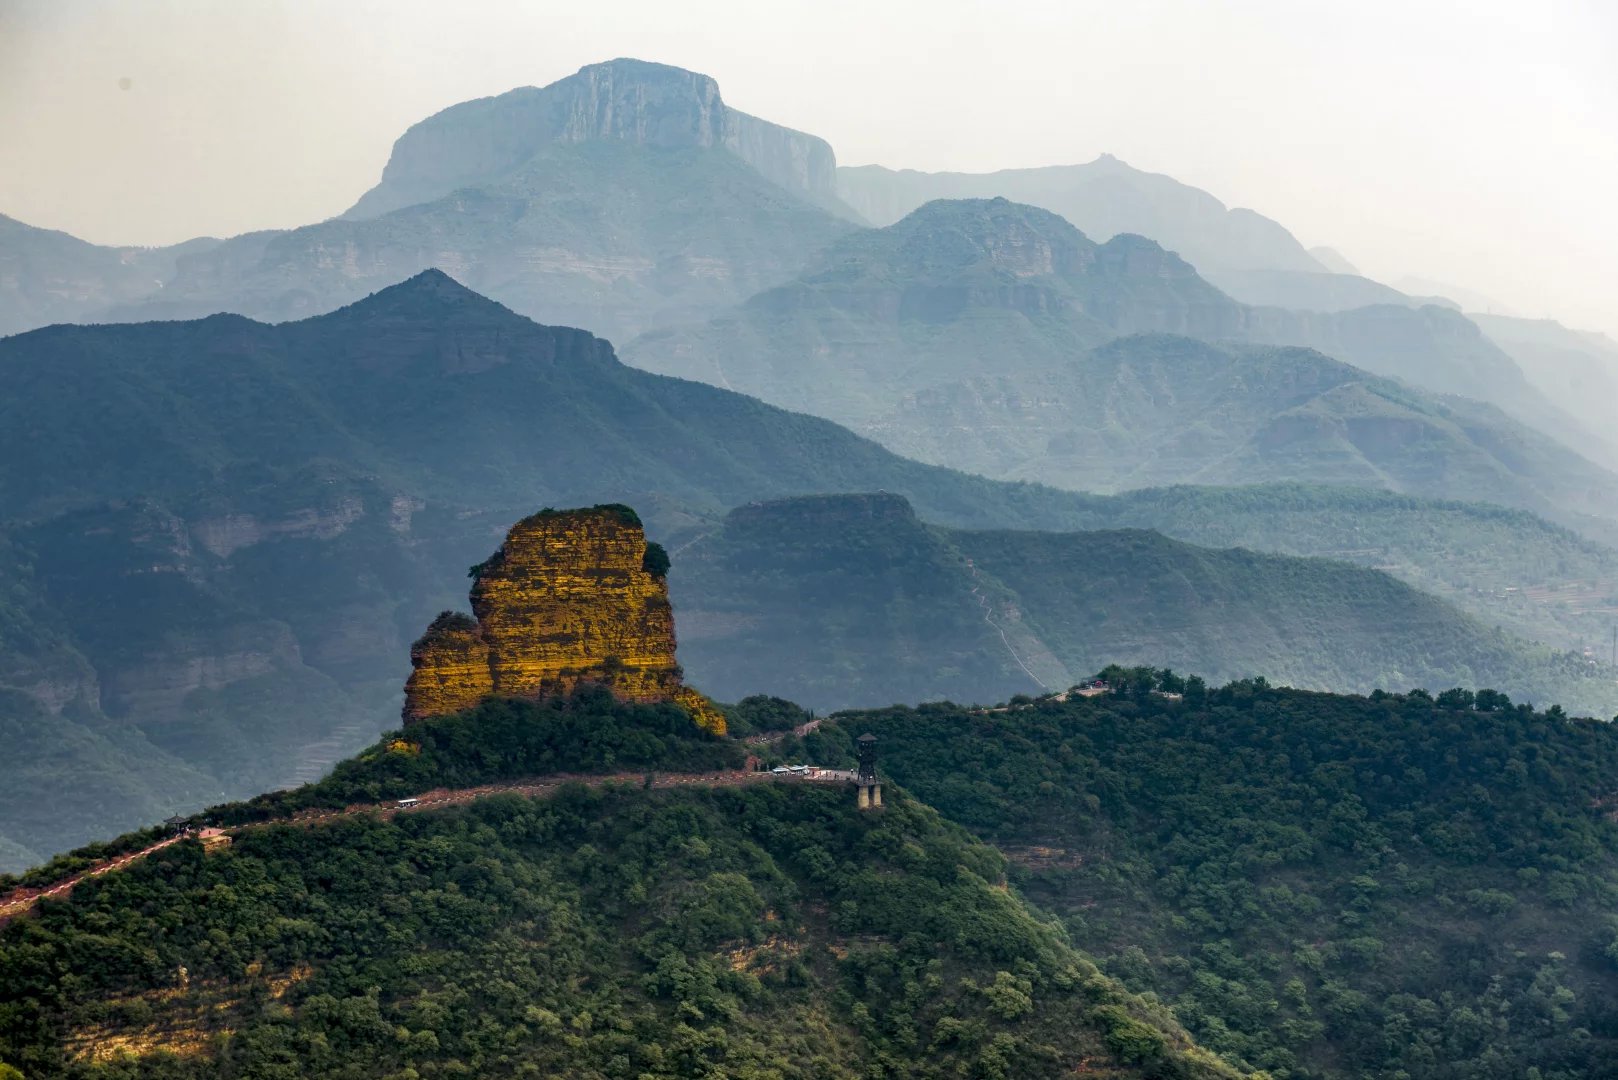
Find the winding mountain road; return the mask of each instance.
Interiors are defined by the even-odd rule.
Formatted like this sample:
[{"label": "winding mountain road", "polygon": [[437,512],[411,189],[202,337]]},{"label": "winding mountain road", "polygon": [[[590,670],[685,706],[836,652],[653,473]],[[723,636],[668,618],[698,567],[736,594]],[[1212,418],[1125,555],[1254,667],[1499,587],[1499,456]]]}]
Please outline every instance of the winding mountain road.
[{"label": "winding mountain road", "polygon": [[[457,805],[500,794],[514,794],[537,798],[550,797],[571,784],[597,788],[613,784],[644,785],[647,771],[606,774],[561,774],[458,789],[434,789],[408,799],[354,805],[336,810],[307,810],[285,817],[217,830],[206,830],[204,835],[235,836],[252,829],[275,825],[311,825],[364,814],[386,817]],[[31,911],[43,899],[65,898],[80,882],[116,871],[190,837],[186,834],[170,837],[143,849],[118,856],[61,881],[42,887],[20,888],[0,897],[0,926]],[[651,772],[653,789],[694,786],[733,787],[767,782],[788,783],[849,783],[855,779],[854,771],[812,768],[802,772],[778,773],[742,770],[689,773]]]}]

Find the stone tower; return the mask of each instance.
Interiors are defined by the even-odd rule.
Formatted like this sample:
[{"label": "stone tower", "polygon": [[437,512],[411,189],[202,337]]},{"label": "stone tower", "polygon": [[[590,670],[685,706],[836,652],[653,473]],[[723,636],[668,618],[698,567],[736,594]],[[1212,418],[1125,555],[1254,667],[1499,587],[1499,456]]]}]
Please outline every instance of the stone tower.
[{"label": "stone tower", "polygon": [[861,810],[880,808],[882,804],[881,784],[876,775],[875,766],[875,751],[876,737],[869,732],[857,738],[858,760],[858,770],[856,775],[857,803]]}]

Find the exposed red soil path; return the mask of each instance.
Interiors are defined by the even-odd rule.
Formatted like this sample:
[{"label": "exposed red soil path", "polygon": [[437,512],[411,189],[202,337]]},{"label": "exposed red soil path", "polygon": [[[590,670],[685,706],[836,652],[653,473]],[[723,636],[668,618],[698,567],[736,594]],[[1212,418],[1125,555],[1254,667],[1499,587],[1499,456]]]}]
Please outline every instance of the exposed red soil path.
[{"label": "exposed red soil path", "polygon": [[[287,817],[218,830],[205,830],[205,835],[235,835],[250,829],[279,824],[315,824],[363,814],[375,814],[386,817],[466,803],[496,794],[515,794],[530,797],[549,797],[568,785],[600,787],[612,784],[645,785],[646,771],[605,774],[562,774],[459,789],[436,789],[417,795],[414,805],[400,806],[398,799],[374,804],[357,804],[338,810],[306,810]],[[17,889],[0,897],[0,926],[32,910],[42,898],[65,898],[81,881],[113,872],[187,838],[176,835],[143,849],[116,857],[62,881],[47,886]],[[743,770],[699,773],[652,773],[652,788],[694,786],[739,786],[765,782],[848,783],[856,774],[847,770],[813,769],[805,772],[780,774]]]}]

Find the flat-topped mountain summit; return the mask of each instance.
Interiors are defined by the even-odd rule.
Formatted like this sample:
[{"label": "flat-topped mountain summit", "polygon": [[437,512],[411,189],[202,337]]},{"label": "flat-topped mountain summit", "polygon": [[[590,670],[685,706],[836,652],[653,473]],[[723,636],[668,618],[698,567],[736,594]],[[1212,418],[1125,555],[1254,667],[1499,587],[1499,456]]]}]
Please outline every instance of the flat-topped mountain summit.
[{"label": "flat-topped mountain summit", "polygon": [[580,68],[579,72],[541,88],[532,86],[454,105],[416,124],[397,140],[379,185],[367,192],[344,216],[353,219],[376,216],[408,205],[432,201],[461,188],[489,181],[525,163],[548,144],[611,141],[662,148],[722,148],[733,153],[778,185],[821,204],[841,208],[836,192],[835,155],[825,140],[742,113],[723,102],[717,82],[707,75],[664,64],[621,58]]},{"label": "flat-topped mountain summit", "polygon": [[431,266],[441,267],[469,286],[545,323],[578,326],[614,338],[703,316],[788,278],[826,244],[856,227],[857,216],[834,196],[834,154],[824,141],[738,112],[724,103],[714,79],[679,68],[627,59],[597,64],[543,88],[528,87],[453,106],[413,126],[398,140],[380,182],[342,216],[299,228],[245,234],[185,257],[141,299],[128,298],[101,316],[124,320],[189,318],[226,310],[270,321],[323,313]]}]

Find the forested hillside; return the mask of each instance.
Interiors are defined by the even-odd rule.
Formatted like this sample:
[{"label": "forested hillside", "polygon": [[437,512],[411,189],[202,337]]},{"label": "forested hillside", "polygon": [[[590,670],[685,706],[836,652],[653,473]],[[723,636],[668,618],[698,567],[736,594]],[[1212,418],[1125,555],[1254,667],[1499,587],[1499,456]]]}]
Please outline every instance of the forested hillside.
[{"label": "forested hillside", "polygon": [[1205,1042],[1229,1056],[1287,1077],[1572,1078],[1603,1076],[1618,1068],[1618,926],[1610,917],[1618,891],[1618,827],[1611,812],[1618,785],[1618,729],[1516,705],[1495,693],[1342,697],[1271,688],[1258,679],[1216,688],[1145,669],[1110,673],[1113,694],[985,712],[940,704],[842,716],[784,752],[835,761],[867,730],[878,735],[888,775],[1010,854],[1028,896],[1061,916],[1076,942],[1135,990],[1155,992]]},{"label": "forested hillside", "polygon": [[800,497],[738,508],[716,530],[683,546],[671,582],[685,661],[710,691],[730,700],[757,693],[777,693],[821,709],[923,700],[985,701],[1044,688],[1061,689],[1109,664],[1162,664],[1218,681],[1260,673],[1287,685],[1344,691],[1493,686],[1536,702],[1605,717],[1618,710],[1611,670],[1564,651],[1528,644],[1378,571],[1334,561],[1197,547],[1139,529],[1075,532],[979,531],[930,527],[897,495]]},{"label": "forested hillside", "polygon": [[[0,1058],[30,1077],[317,1075],[338,1078],[477,1075],[842,1078],[889,1077],[1234,1077],[1239,1073],[1194,1046],[1165,1011],[1124,992],[1072,949],[1059,925],[1032,911],[1005,885],[1005,858],[898,790],[879,814],[860,814],[847,787],[768,784],[740,789],[566,791],[546,801],[500,795],[451,810],[246,829],[221,850],[183,842],[0,930]],[[479,748],[498,749],[474,713],[463,719],[464,741],[435,760],[476,772]],[[599,702],[580,706],[602,723],[639,726],[635,709],[619,715]],[[548,729],[563,753],[566,728]]]}]

